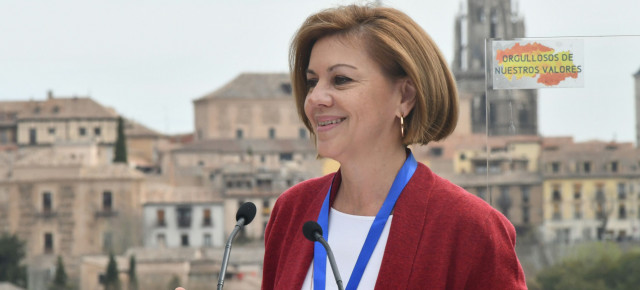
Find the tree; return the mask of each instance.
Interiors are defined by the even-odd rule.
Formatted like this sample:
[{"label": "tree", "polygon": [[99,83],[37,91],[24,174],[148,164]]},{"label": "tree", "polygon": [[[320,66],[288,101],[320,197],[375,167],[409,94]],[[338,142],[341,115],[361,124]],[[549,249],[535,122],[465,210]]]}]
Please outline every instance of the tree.
[{"label": "tree", "polygon": [[121,116],[118,119],[117,133],[117,137],[115,146],[114,151],[114,157],[113,162],[127,163],[127,154],[126,141],[126,137],[124,133],[124,120]]},{"label": "tree", "polygon": [[67,280],[68,278],[64,267],[63,260],[61,256],[58,256],[57,264],[53,282],[50,288],[50,290],[61,290],[68,289]]},{"label": "tree", "polygon": [[129,275],[129,286],[128,290],[137,290],[138,288],[138,283],[136,273],[136,263],[135,256],[132,255],[130,258],[128,277]]},{"label": "tree", "polygon": [[180,283],[181,285],[180,279],[177,275],[173,275],[173,276],[169,283],[168,288],[171,289],[176,289],[176,288],[181,286]]},{"label": "tree", "polygon": [[118,268],[113,253],[110,253],[109,260],[109,262],[107,266],[105,281],[105,290],[119,290],[121,289],[120,282],[118,275]]},{"label": "tree", "polygon": [[581,246],[574,254],[569,256],[559,263],[541,271],[538,275],[537,279],[542,289],[561,289],[566,290],[579,289],[583,290],[598,289],[640,289],[640,276],[634,273],[640,273],[640,251],[634,249],[624,254],[620,249],[617,244],[611,243],[594,243]]},{"label": "tree", "polygon": [[0,281],[6,281],[22,287],[26,287],[26,266],[20,264],[25,256],[25,243],[22,241],[15,235],[2,234],[0,237]]}]

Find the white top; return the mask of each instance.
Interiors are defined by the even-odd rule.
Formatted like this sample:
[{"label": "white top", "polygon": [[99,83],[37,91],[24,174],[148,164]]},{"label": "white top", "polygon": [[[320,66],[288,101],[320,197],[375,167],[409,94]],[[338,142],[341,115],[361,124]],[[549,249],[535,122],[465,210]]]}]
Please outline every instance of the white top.
[{"label": "white top", "polygon": [[[343,282],[345,289],[371,226],[375,218],[374,216],[358,216],[346,214],[331,208],[329,216],[329,228],[328,243],[333,251],[336,261],[337,266]],[[357,289],[374,289],[381,264],[389,233],[392,217],[393,216],[389,216],[378,242],[366,267],[359,285]],[[327,257],[326,268],[326,289],[337,289],[337,284],[329,261]],[[313,289],[313,258],[301,290]]]}]

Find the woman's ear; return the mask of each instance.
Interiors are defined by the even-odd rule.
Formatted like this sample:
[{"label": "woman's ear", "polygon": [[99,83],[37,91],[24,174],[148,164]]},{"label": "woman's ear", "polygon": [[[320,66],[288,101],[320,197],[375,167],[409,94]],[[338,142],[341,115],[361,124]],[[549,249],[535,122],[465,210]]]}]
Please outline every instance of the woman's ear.
[{"label": "woman's ear", "polygon": [[398,116],[402,116],[405,117],[413,108],[415,104],[417,95],[417,91],[415,86],[412,80],[408,77],[401,80],[401,93],[402,97],[398,112],[397,111]]}]

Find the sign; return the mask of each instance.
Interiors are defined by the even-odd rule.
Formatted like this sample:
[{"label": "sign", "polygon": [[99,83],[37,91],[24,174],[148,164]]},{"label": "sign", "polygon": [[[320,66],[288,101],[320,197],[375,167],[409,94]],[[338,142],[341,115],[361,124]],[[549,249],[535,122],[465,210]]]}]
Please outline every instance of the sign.
[{"label": "sign", "polygon": [[577,88],[584,87],[584,45],[581,39],[554,39],[552,40],[540,40],[492,41],[492,73],[493,89],[526,89],[549,88]]}]

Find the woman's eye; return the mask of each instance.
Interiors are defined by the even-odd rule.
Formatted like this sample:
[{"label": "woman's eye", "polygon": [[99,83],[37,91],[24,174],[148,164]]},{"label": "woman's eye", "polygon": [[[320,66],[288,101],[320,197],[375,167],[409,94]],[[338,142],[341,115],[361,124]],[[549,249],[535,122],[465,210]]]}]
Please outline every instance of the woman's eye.
[{"label": "woman's eye", "polygon": [[309,90],[313,88],[317,85],[318,80],[312,79],[308,79],[306,83],[307,89]]},{"label": "woman's eye", "polygon": [[352,81],[353,80],[349,78],[344,76],[336,76],[334,79],[334,84],[337,85],[341,85],[346,84]]}]

